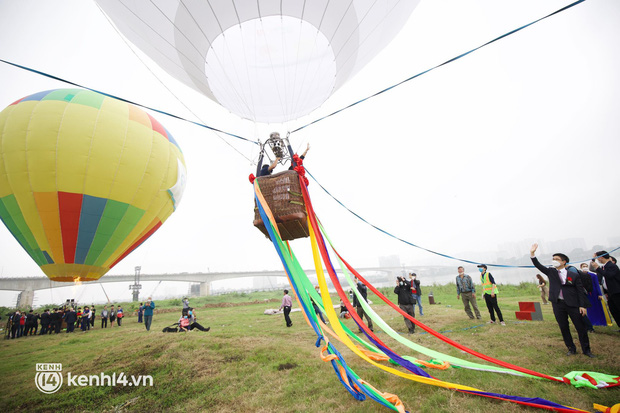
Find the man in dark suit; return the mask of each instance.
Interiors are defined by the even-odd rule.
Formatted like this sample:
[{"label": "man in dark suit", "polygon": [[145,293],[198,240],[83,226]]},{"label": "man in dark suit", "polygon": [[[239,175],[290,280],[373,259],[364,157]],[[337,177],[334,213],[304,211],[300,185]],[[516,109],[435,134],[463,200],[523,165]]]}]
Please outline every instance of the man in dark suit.
[{"label": "man in dark suit", "polygon": [[553,311],[563,337],[564,342],[568,349],[567,355],[576,355],[576,348],[571,335],[568,320],[569,316],[577,331],[583,354],[589,357],[595,357],[591,352],[586,326],[583,322],[582,315],[587,315],[586,304],[587,298],[583,292],[583,285],[578,270],[571,266],[567,267],[569,259],[565,254],[559,253],[553,254],[553,268],[543,266],[534,255],[539,244],[533,244],[530,251],[532,263],[549,278],[549,300],[552,304]]},{"label": "man in dark suit", "polygon": [[592,260],[592,266],[595,270],[598,276],[600,284],[604,280],[607,287],[607,298],[610,311],[618,326],[620,326],[620,269],[612,260],[607,251],[599,251],[594,254],[594,258]]}]

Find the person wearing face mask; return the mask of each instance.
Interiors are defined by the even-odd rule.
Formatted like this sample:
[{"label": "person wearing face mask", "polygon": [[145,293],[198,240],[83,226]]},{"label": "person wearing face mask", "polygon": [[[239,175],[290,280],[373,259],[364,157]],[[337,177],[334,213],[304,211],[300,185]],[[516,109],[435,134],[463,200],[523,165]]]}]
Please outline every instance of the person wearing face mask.
[{"label": "person wearing face mask", "polygon": [[491,318],[490,324],[496,323],[495,313],[497,313],[497,317],[502,326],[506,326],[500,309],[497,302],[498,289],[492,276],[487,270],[487,267],[484,263],[477,266],[481,275],[481,281],[485,302]]},{"label": "person wearing face mask", "polygon": [[620,326],[620,269],[613,261],[608,252],[604,251],[599,251],[594,254],[591,266],[596,272],[600,282],[604,281],[607,289],[607,302],[611,315],[615,320],[617,325]]},{"label": "person wearing face mask", "polygon": [[591,352],[587,329],[581,317],[587,314],[586,307],[586,297],[583,291],[583,285],[577,269],[571,266],[567,266],[569,259],[565,254],[559,253],[553,254],[552,268],[543,266],[534,255],[539,245],[534,243],[530,250],[531,261],[536,267],[549,278],[549,300],[552,304],[553,312],[561,332],[564,342],[568,349],[567,356],[576,354],[576,348],[570,331],[568,318],[570,318],[577,331],[583,354],[591,358],[595,357]]}]

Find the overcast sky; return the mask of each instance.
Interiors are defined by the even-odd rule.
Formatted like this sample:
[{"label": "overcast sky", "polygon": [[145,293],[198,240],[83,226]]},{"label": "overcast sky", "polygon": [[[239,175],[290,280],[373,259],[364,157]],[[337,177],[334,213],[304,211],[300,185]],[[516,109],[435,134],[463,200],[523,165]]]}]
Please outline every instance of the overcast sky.
[{"label": "overcast sky", "polygon": [[[619,189],[620,115],[620,3],[616,0],[590,0],[357,106],[291,135],[292,146],[301,152],[309,141],[312,147],[304,164],[316,179],[349,208],[390,233],[427,248],[473,260],[483,260],[487,251],[497,251],[499,244],[533,238],[542,242],[570,238],[584,238],[588,247],[599,244],[613,250],[610,239],[620,235]],[[423,0],[394,41],[353,79],[308,117],[282,125],[262,125],[243,120],[169,77],[139,52],[132,51],[92,1],[17,1],[0,0],[0,58],[53,74],[83,85],[196,120],[167,87],[206,124],[252,139],[265,139],[272,129],[284,133],[561,8],[570,1],[501,1]],[[110,274],[128,274],[139,264],[143,273],[206,271],[240,271],[282,268],[274,248],[253,225],[253,191],[248,179],[258,152],[256,145],[230,138],[159,114],[153,114],[178,141],[186,158],[188,182],[181,206],[147,242],[117,265]],[[428,263],[457,264],[395,241],[360,221],[331,199],[311,179],[310,192],[318,215],[339,251],[355,267],[378,266],[379,256],[398,255],[407,268]],[[42,90],[69,87],[65,84],[0,63],[0,109],[20,98]],[[43,275],[3,225],[0,229],[0,265],[2,277]],[[310,246],[304,239],[292,244],[304,267],[311,267]]]}]

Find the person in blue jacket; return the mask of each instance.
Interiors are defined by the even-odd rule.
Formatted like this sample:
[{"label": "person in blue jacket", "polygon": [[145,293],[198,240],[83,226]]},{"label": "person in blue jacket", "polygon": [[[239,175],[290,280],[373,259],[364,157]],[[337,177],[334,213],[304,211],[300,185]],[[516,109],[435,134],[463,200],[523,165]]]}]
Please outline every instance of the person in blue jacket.
[{"label": "person in blue jacket", "polygon": [[152,320],[153,314],[153,310],[155,307],[155,303],[153,302],[151,297],[149,297],[144,305],[144,323],[147,331],[150,331],[150,328]]}]

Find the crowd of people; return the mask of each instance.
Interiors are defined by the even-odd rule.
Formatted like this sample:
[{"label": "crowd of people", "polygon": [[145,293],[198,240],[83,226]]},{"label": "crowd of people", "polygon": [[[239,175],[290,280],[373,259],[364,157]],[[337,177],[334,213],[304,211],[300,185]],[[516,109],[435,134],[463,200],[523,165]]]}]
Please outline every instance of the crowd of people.
[{"label": "crowd of people", "polygon": [[[538,245],[534,244],[530,251],[532,263],[546,278],[537,273],[537,284],[544,305],[551,303],[554,315],[569,355],[576,355],[576,347],[570,332],[568,319],[572,321],[577,331],[583,354],[589,357],[595,357],[590,348],[588,333],[595,330],[587,315],[587,308],[591,307],[589,296],[606,302],[611,316],[618,325],[620,321],[620,270],[615,259],[605,251],[599,251],[595,253],[590,263],[581,263],[579,268],[569,265],[569,259],[565,254],[559,253],[553,254],[552,266],[548,267],[541,264],[535,256]],[[415,273],[410,273],[409,278],[398,275],[394,291],[400,309],[410,317],[402,316],[409,334],[415,333],[415,325],[409,317],[415,318],[415,306],[419,306],[419,315],[423,315],[420,283]],[[506,326],[498,301],[499,289],[494,278],[484,263],[477,266],[480,274],[480,284],[490,319],[488,323]],[[457,267],[456,283],[457,299],[462,300],[465,312],[470,319],[482,319],[476,298],[476,288],[471,276],[465,273],[464,267]],[[357,293],[349,290],[350,300],[360,320],[366,319],[368,330],[374,331],[373,321],[364,310],[363,301],[368,303],[367,286],[355,277]],[[280,310],[284,310],[287,328],[293,326],[290,316],[292,300],[285,289]],[[341,299],[339,317],[347,319],[352,317],[347,307]],[[592,297],[598,289],[593,289],[593,282],[600,285],[602,294],[597,297]],[[323,315],[313,299],[313,305],[318,316],[325,322]]]},{"label": "crowd of people", "polygon": [[[115,322],[118,327],[122,326],[125,315],[122,305],[111,305],[109,309],[107,304],[98,312],[94,306],[79,307],[70,303],[61,307],[51,309],[44,309],[41,314],[32,310],[25,312],[17,310],[9,314],[6,333],[6,337],[13,339],[35,335],[58,334],[63,330],[67,333],[73,333],[77,330],[85,333],[95,326],[96,318],[100,319],[102,329],[107,327],[114,328]],[[149,331],[155,305],[149,296],[147,303],[141,303],[137,311],[138,317],[138,324],[144,322],[146,329]]]},{"label": "crowd of people", "polygon": [[41,314],[32,310],[28,312],[22,312],[18,310],[9,315],[8,326],[8,330],[12,339],[31,335],[59,334],[63,329],[68,333],[73,333],[77,329],[83,332],[86,332],[95,327],[95,322],[98,316],[101,320],[101,328],[107,328],[109,320],[110,327],[113,327],[115,323],[120,327],[124,316],[124,311],[121,305],[116,306],[112,305],[109,310],[106,304],[101,311],[97,312],[95,306],[88,306],[80,307],[72,305],[66,305],[61,307],[50,309],[44,309]]}]

